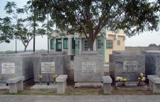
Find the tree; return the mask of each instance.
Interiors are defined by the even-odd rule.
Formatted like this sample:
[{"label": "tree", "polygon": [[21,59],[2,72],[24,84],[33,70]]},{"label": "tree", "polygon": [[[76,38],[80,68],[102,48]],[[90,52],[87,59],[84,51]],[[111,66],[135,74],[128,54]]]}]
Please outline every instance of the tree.
[{"label": "tree", "polygon": [[142,32],[146,30],[156,30],[158,27],[159,17],[158,13],[160,10],[159,4],[160,4],[158,0],[152,1],[152,2],[148,0],[34,0],[33,3],[34,9],[35,9],[39,11],[44,15],[49,13],[59,29],[63,31],[66,31],[71,34],[76,33],[84,35],[89,42],[89,46],[92,50],[94,41],[101,30],[105,27],[109,30],[118,31],[116,30],[123,29],[125,33],[129,36],[132,36],[138,33]]},{"label": "tree", "polygon": [[149,47],[158,47],[158,45],[154,44],[155,43],[149,44],[148,48]]},{"label": "tree", "polygon": [[[18,8],[14,2],[7,2],[7,3],[5,7],[6,13],[9,14],[11,23],[13,31],[12,32],[16,40],[17,39],[21,40],[21,41],[24,46],[24,50],[25,52],[30,42],[34,37],[35,39],[35,35],[38,35],[38,32],[40,32],[35,29],[39,27],[39,24],[35,22],[34,16],[32,14],[32,10],[30,5],[25,5],[24,7],[20,8]],[[34,50],[35,52],[35,49]]]},{"label": "tree", "polygon": [[9,43],[11,41],[9,40],[13,38],[13,32],[12,34],[13,30],[10,19],[9,17],[4,17],[6,18],[0,18],[0,43],[5,42]]},{"label": "tree", "polygon": [[15,3],[16,2],[7,2],[6,7],[5,5],[5,10],[7,14],[10,14],[8,15],[12,17],[10,17],[12,28],[13,29],[12,32],[13,34],[15,39],[17,39],[21,40],[21,41],[24,46],[24,50],[25,52],[29,43],[33,37],[32,38],[32,34],[27,28],[26,21],[27,21],[25,17],[23,17],[25,13],[25,9],[23,8],[18,8]]},{"label": "tree", "polygon": [[[44,34],[48,36],[48,42],[47,40],[48,44],[48,53],[49,51],[49,38],[50,36],[53,32],[53,27],[54,23],[53,22],[50,18],[52,18],[50,16],[50,12],[47,10],[45,10],[45,16],[42,12],[42,11],[39,10],[34,8],[33,5],[34,7],[34,2],[33,1],[35,0],[29,0],[27,3],[29,6],[33,15],[32,19],[33,17],[33,21],[35,24],[36,20],[39,21],[43,22],[42,27],[41,29],[37,29],[38,30],[40,34],[44,35]],[[34,30],[36,30],[35,26],[34,25]],[[33,50],[34,48],[36,46],[33,46]],[[35,44],[35,41],[34,42]]]}]

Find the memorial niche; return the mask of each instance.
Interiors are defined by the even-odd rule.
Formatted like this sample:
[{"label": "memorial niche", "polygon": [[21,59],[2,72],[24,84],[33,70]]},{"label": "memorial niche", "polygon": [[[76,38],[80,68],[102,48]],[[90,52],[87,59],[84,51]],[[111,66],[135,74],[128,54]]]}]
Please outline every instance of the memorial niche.
[{"label": "memorial niche", "polygon": [[55,62],[41,62],[41,68],[40,73],[42,74],[39,74],[39,77],[38,75],[40,83],[45,82],[46,79],[46,81],[48,86],[51,82],[55,82],[55,79],[57,75],[56,76],[55,67]]},{"label": "memorial niche", "polygon": [[15,74],[15,63],[2,63],[1,66],[2,67],[1,72],[3,74]]},{"label": "memorial niche", "polygon": [[138,62],[136,61],[124,61],[123,64],[123,71],[126,72],[137,72],[138,68]]},{"label": "memorial niche", "polygon": [[55,74],[55,62],[41,62],[41,73],[51,73]]},{"label": "memorial niche", "polygon": [[92,72],[96,73],[96,63],[94,62],[82,62],[82,72],[91,72],[92,74]]}]

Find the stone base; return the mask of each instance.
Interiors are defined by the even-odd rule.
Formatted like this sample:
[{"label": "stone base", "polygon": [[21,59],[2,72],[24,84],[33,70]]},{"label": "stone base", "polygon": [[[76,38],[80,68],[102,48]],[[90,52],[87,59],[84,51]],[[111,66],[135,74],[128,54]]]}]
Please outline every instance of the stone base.
[{"label": "stone base", "polygon": [[66,81],[68,76],[66,75],[60,75],[56,78],[57,90],[57,94],[64,94],[66,90],[66,85],[67,85]]},{"label": "stone base", "polygon": [[152,90],[153,93],[158,94],[160,93],[160,77],[156,75],[149,75],[147,76],[149,80],[149,89]]},{"label": "stone base", "polygon": [[82,82],[84,83],[80,82],[77,82],[79,83],[75,83],[75,88],[82,87],[102,87],[104,85],[102,83],[98,82],[89,82],[91,83],[87,82],[89,83],[85,82],[86,83]]},{"label": "stone base", "polygon": [[56,90],[56,84],[49,84],[51,85],[43,84],[36,84],[32,86],[31,89],[41,90],[42,89],[52,89]]},{"label": "stone base", "polygon": [[9,88],[10,87],[5,84],[0,84],[0,90],[6,90],[7,89],[8,91]]},{"label": "stone base", "polygon": [[103,93],[106,94],[111,94],[112,89],[111,82],[112,84],[112,80],[110,76],[104,76],[102,77],[103,85]]},{"label": "stone base", "polygon": [[[116,85],[114,86],[118,87],[122,86],[133,87],[137,87],[138,86],[138,82],[135,81],[131,82],[133,81],[129,82],[116,82]],[[142,86],[144,86],[143,84]]]}]

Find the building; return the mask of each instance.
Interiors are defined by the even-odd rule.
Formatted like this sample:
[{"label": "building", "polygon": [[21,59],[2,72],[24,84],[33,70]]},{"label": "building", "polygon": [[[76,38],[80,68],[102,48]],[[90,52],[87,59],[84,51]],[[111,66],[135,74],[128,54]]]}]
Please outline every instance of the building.
[{"label": "building", "polygon": [[[81,52],[86,51],[88,51],[89,47],[88,48],[88,43],[84,36],[81,36],[77,34],[71,35],[61,35],[57,32],[54,32],[50,40],[50,50],[57,52],[65,52],[69,55],[73,56],[77,54],[81,54]],[[107,33],[103,35],[101,34],[99,34],[94,43],[93,48],[94,51],[98,51],[99,53],[104,55],[104,59],[105,63],[108,63],[109,59],[109,54],[111,54],[113,50],[117,51],[124,50],[125,48],[125,35],[122,31],[118,33],[108,32]]]},{"label": "building", "polygon": [[105,62],[108,63],[109,61],[109,57],[112,53],[114,51],[124,51],[125,49],[125,33],[121,30],[117,33],[109,31],[111,32],[107,32],[106,36],[107,42],[105,53]]}]

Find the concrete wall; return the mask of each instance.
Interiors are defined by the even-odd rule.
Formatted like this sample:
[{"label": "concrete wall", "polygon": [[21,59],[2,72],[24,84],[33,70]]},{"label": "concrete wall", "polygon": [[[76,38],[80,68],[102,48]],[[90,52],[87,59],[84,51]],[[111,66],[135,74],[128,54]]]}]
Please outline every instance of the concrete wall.
[{"label": "concrete wall", "polygon": [[117,76],[122,76],[127,78],[128,80],[133,81],[137,80],[139,74],[141,73],[145,73],[145,56],[142,54],[132,54],[127,52],[123,52],[119,53],[114,52],[111,56],[110,61],[109,68],[111,75],[115,78]]},{"label": "concrete wall", "polygon": [[145,52],[146,61],[145,66],[146,64],[146,74],[149,75],[159,75],[160,77],[160,50],[149,50]]},{"label": "concrete wall", "polygon": [[[108,33],[107,31],[106,38],[107,40],[111,40],[113,43],[112,47],[113,46],[112,48],[106,48],[105,53],[105,63],[109,63],[109,57],[112,53],[114,51],[124,51],[125,49],[125,35],[123,31],[120,31],[116,33],[114,32],[109,31]],[[120,45],[117,43],[120,42]]]},{"label": "concrete wall", "polygon": [[[66,70],[69,69],[70,65],[69,56],[67,54],[61,53],[50,52],[50,53],[45,52],[43,53],[38,53],[34,54],[34,81],[37,82],[53,82],[54,80],[54,75],[66,74]],[[42,69],[42,63],[45,63],[43,62],[52,63],[53,61],[54,65],[55,66],[48,66],[50,67],[54,67],[52,68],[56,71],[51,72],[43,73],[41,67]],[[42,75],[42,79],[39,78],[40,75]]]},{"label": "concrete wall", "polygon": [[25,80],[28,80],[33,78],[33,69],[32,65],[33,65],[32,57],[31,53],[14,53],[10,54],[0,54],[0,75],[1,81],[5,81],[11,78],[22,76],[24,76]]},{"label": "concrete wall", "polygon": [[160,50],[160,47],[130,47],[128,46],[124,49],[128,52],[133,53],[139,53],[149,50]]},{"label": "concrete wall", "polygon": [[82,54],[81,55],[77,55],[75,56],[74,65],[74,81],[77,82],[101,82],[103,74],[104,74],[104,63],[103,56],[99,54],[96,52],[82,52]]}]

